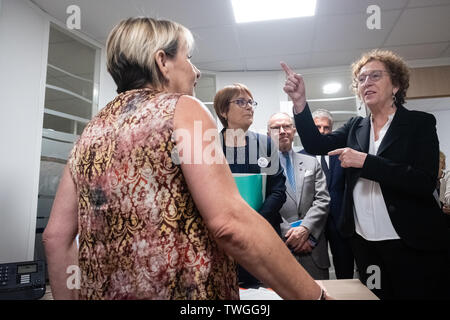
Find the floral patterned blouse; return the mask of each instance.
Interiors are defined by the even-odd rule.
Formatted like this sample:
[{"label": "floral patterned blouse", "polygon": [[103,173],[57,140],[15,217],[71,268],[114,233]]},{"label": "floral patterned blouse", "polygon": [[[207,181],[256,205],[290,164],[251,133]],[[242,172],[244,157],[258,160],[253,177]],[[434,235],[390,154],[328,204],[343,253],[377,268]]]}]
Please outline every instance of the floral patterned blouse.
[{"label": "floral patterned blouse", "polygon": [[79,239],[79,265],[81,272],[80,299],[239,299],[235,262],[218,247],[197,209],[188,189],[180,167],[172,162],[171,156],[174,145],[172,138],[175,107],[180,95],[154,92],[150,89],[138,89],[121,93],[111,102],[89,123],[72,151],[69,162],[72,177],[76,185],[78,201]]}]

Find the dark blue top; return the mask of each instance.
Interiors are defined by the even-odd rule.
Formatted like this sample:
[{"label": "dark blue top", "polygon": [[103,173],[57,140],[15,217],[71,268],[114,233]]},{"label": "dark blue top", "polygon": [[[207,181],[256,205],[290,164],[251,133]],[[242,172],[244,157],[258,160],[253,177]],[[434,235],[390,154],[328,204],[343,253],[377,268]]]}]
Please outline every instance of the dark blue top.
[{"label": "dark blue top", "polygon": [[[277,148],[273,146],[270,137],[249,131],[246,134],[246,146],[241,148],[231,147],[225,147],[223,137],[225,130],[224,128],[221,133],[221,140],[224,154],[226,155],[232,173],[267,173],[266,193],[264,202],[259,212],[273,227],[279,235],[281,234],[280,227],[282,220],[279,211],[286,200],[286,193],[285,178],[282,166],[280,165]],[[265,162],[262,158],[268,159]]]}]

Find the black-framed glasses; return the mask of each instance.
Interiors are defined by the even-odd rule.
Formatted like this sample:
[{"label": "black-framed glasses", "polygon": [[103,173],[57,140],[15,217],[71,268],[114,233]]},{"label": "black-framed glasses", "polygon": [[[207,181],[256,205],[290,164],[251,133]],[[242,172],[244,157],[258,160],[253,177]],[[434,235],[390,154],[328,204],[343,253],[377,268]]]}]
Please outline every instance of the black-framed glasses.
[{"label": "black-framed glasses", "polygon": [[251,99],[247,100],[242,98],[241,99],[237,99],[232,101],[230,101],[230,103],[234,103],[240,107],[243,108],[249,105],[254,109],[255,109],[258,104],[257,102]]},{"label": "black-framed glasses", "polygon": [[379,81],[382,77],[384,72],[389,74],[389,72],[388,71],[380,70],[375,70],[365,74],[360,74],[356,79],[356,80],[360,86],[366,82],[366,81],[368,77],[370,81],[375,82]]},{"label": "black-framed glasses", "polygon": [[270,129],[271,131],[280,132],[281,128],[285,131],[289,131],[293,129],[294,128],[292,124],[288,124],[290,125],[273,126],[270,127]]}]

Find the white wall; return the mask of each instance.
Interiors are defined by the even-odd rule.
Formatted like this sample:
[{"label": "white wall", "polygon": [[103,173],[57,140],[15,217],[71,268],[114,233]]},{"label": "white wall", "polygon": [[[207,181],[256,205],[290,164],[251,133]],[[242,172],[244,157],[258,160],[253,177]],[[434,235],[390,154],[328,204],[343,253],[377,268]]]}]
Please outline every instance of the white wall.
[{"label": "white wall", "polygon": [[[0,159],[0,263],[33,260],[34,254],[38,191],[44,102],[49,29],[50,21],[64,26],[43,12],[28,0],[0,0],[0,98],[0,149],[2,153]],[[116,96],[116,86],[106,69],[106,55],[104,47],[96,43],[101,49],[101,56],[99,86],[99,110]],[[90,41],[80,33],[76,35]]]},{"label": "white wall", "polygon": [[98,105],[100,110],[105,107],[108,103],[114,99],[117,94],[116,90],[117,87],[113,79],[107,70],[106,61],[106,52],[105,48],[102,48],[101,56],[100,69],[99,97]]},{"label": "white wall", "polygon": [[[429,112],[436,117],[437,125],[437,132],[439,140],[440,146],[440,150],[443,151],[446,156],[446,167],[448,171],[450,168],[450,110],[444,111],[439,111]],[[449,108],[450,109],[450,105]]]},{"label": "white wall", "polygon": [[9,0],[3,0],[0,13],[0,68],[1,72],[0,83],[0,149],[2,153],[0,160],[0,263],[7,262],[33,260],[36,218],[39,170],[44,98],[44,85],[46,77],[46,66],[48,46],[48,34],[49,22],[25,1]]}]

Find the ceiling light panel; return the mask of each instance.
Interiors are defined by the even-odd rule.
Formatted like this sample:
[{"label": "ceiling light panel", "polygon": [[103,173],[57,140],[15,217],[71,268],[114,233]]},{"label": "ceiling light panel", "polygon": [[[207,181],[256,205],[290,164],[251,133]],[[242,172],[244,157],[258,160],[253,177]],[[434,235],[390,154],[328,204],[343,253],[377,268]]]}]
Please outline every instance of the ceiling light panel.
[{"label": "ceiling light panel", "polygon": [[329,83],[323,86],[323,93],[326,94],[334,94],[340,91],[342,87],[343,86],[339,83]]}]

